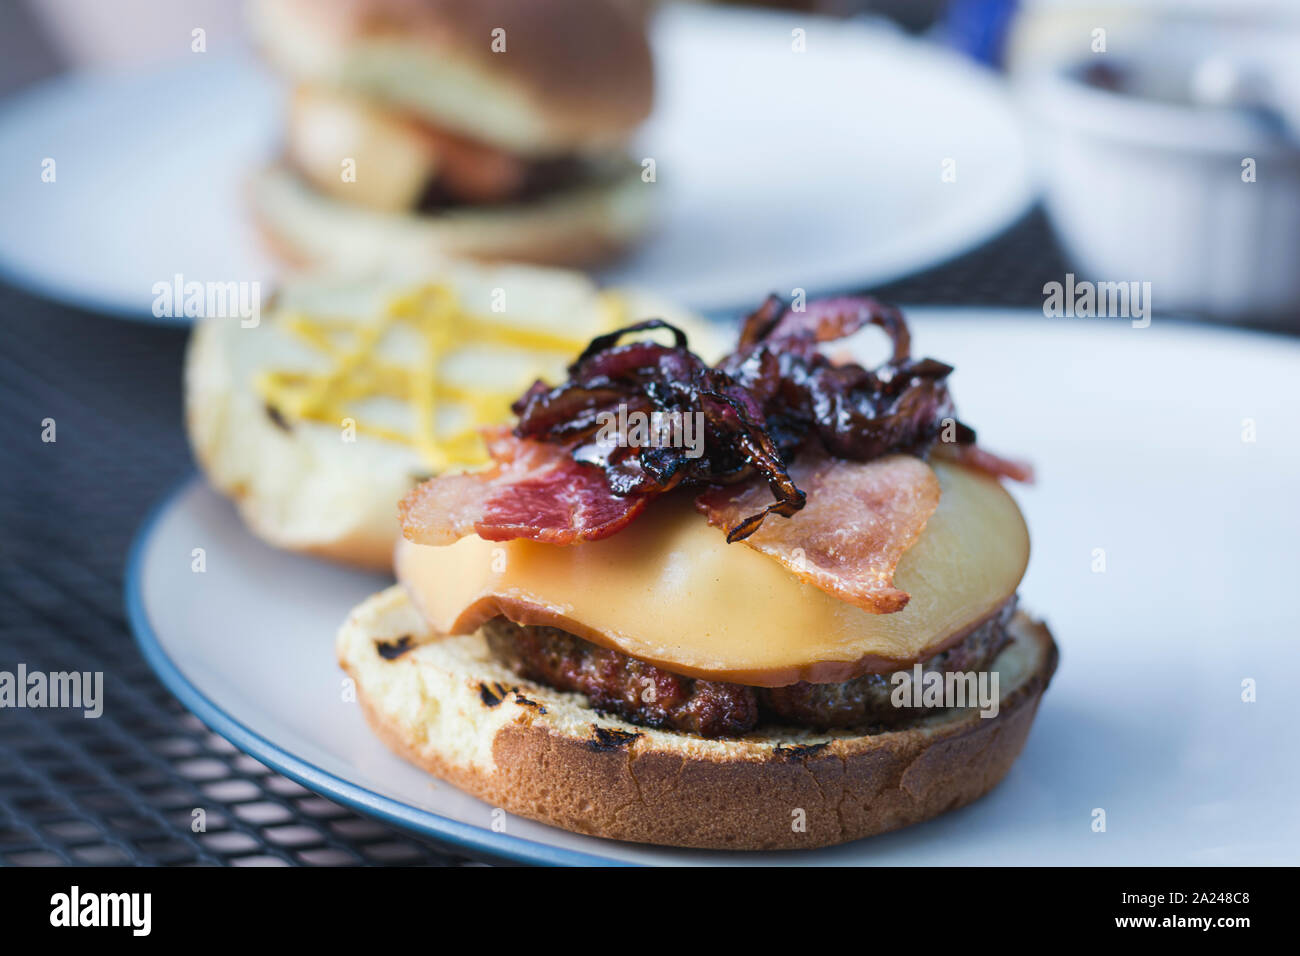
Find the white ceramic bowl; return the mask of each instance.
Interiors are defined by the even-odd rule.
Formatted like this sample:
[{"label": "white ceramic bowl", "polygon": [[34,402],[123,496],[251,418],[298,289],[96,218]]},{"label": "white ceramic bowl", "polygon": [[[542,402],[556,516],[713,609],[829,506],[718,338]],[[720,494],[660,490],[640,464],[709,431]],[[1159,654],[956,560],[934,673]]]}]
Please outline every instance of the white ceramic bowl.
[{"label": "white ceramic bowl", "polygon": [[[1230,52],[1237,42],[1208,33],[1190,42],[1185,33],[1167,47],[1129,52],[1129,59],[1146,73],[1141,89],[1157,89],[1159,98],[1099,88],[1081,79],[1087,59],[1022,78],[1021,91],[1034,127],[1033,141],[1043,181],[1047,208],[1067,254],[1083,278],[1099,281],[1151,281],[1151,303],[1157,311],[1193,311],[1226,318],[1300,315],[1300,144],[1275,119],[1240,108],[1198,106],[1166,94],[1206,55],[1244,55]],[[1281,89],[1297,90],[1294,68],[1300,61],[1300,38],[1275,34],[1263,42],[1253,40],[1249,53]],[[1254,183],[1242,179],[1246,160],[1254,160]]]}]

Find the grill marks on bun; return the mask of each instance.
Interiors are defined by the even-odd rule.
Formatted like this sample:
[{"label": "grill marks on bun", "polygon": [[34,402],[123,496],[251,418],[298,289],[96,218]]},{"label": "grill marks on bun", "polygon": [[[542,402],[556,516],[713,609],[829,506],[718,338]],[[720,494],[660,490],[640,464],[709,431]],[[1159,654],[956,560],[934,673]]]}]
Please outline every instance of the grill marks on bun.
[{"label": "grill marks on bun", "polygon": [[[1024,745],[1038,704],[1056,666],[1056,648],[1047,629],[1020,613],[1010,625],[1011,642],[997,657],[1001,697],[997,717],[985,719],[967,710],[918,715],[899,727],[868,734],[764,727],[742,738],[709,740],[672,731],[639,728],[593,710],[578,696],[521,683],[528,698],[546,709],[523,705],[508,697],[489,709],[480,700],[480,683],[511,685],[516,679],[490,656],[482,636],[429,636],[411,654],[386,662],[375,650],[375,641],[425,626],[400,587],[372,596],[353,611],[336,641],[340,663],[356,682],[362,711],[377,735],[400,756],[495,808],[579,833],[615,839],[674,846],[736,850],[808,849],[841,843],[917,823],[977,800],[1004,777]],[[791,808],[805,810],[806,827],[791,827]]]}]

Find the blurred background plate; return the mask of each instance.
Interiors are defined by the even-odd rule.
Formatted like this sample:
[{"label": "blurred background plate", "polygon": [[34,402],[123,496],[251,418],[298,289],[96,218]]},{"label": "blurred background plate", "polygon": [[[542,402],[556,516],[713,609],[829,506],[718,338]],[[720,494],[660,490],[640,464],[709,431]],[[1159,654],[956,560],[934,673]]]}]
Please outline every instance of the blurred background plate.
[{"label": "blurred background plate", "polygon": [[[64,74],[10,100],[0,117],[0,202],[10,227],[0,231],[0,276],[52,299],[130,319],[188,323],[191,319],[153,319],[153,285],[178,273],[205,281],[266,280],[274,270],[244,212],[241,189],[248,170],[272,156],[276,140],[281,91],[256,63],[196,55],[183,64],[141,74]],[[42,181],[42,162],[54,159],[55,182]]]},{"label": "blurred background plate", "polygon": [[[636,146],[638,157],[654,158],[662,218],[659,232],[606,277],[653,287],[702,309],[744,306],[769,290],[822,292],[875,285],[917,271],[978,245],[1027,211],[1033,195],[1022,136],[998,82],[982,68],[949,51],[910,40],[887,26],[814,17],[669,7],[656,25],[660,104]],[[0,274],[52,298],[128,318],[151,319],[152,285],[178,274],[203,281],[262,280],[274,271],[244,213],[241,185],[248,171],[277,152],[282,85],[249,58],[197,53],[146,74],[86,73],[55,79],[11,100],[0,116],[0,204],[13,228],[0,231]],[[42,160],[55,159],[57,181],[42,182]],[[806,52],[793,52],[794,29],[805,30]],[[944,160],[953,160],[956,181],[943,181]]]},{"label": "blurred background plate", "polygon": [[[1009,864],[1181,865],[1294,863],[1300,832],[1292,798],[1300,783],[1294,740],[1300,709],[1288,666],[1295,658],[1294,542],[1300,537],[1300,513],[1289,503],[1300,480],[1300,443],[1295,441],[1294,409],[1300,406],[1300,343],[1265,335],[1158,323],[1142,330],[1116,320],[1047,320],[1028,312],[913,309],[916,353],[953,361],[958,406],[991,449],[1032,458],[1040,485],[1012,489],[1026,513],[1035,549],[1021,593],[1025,606],[1051,624],[1063,656],[1023,755],[999,788],[976,804],[916,827],[836,848],[775,856],[675,851],[586,838],[511,816],[504,833],[492,832],[492,808],[400,761],[369,732],[356,705],[344,702],[331,644],[350,607],[388,581],[270,549],[247,534],[228,503],[195,480],[167,500],[138,536],[127,578],[127,603],[137,639],[164,683],[207,724],[259,760],[337,800],[477,853],[543,862]],[[191,572],[192,550],[206,551],[206,573]],[[1106,833],[1091,830],[1096,807],[1109,815]],[[1256,682],[1257,702],[1241,700],[1245,679]],[[1225,369],[1246,369],[1224,393]]]}]

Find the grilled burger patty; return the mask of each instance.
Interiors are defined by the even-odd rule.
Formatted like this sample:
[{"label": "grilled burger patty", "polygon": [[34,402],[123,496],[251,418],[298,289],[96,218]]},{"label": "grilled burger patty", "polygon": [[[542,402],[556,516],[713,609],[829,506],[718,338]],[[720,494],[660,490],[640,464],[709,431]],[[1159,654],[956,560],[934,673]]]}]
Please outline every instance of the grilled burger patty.
[{"label": "grilled burger patty", "polygon": [[[763,720],[820,730],[888,725],[907,719],[914,710],[892,705],[890,674],[867,674],[843,683],[817,684],[802,682],[784,687],[766,688],[689,678],[593,643],[554,627],[522,625],[497,616],[482,627],[493,656],[525,678],[564,691],[583,693],[594,708],[643,726],[689,732],[710,738],[746,734]],[[987,669],[1009,639],[1006,629],[1015,611],[1014,596],[959,643],[922,663],[924,672],[977,671]]]},{"label": "grilled burger patty", "polygon": [[577,157],[566,156],[550,159],[519,161],[517,169],[500,184],[466,185],[444,174],[433,178],[418,201],[415,212],[434,213],[462,206],[480,206],[529,202],[543,198],[548,194],[571,188],[593,179],[592,170]]},{"label": "grilled burger patty", "polygon": [[482,626],[490,649],[497,658],[525,678],[562,690],[583,693],[595,709],[616,714],[638,725],[692,732],[708,737],[733,736],[750,730],[759,722],[759,708],[754,688],[728,683],[699,680],[681,676],[619,652],[598,646],[555,627],[519,625],[499,616]]},{"label": "grilled burger patty", "polygon": [[[915,714],[918,708],[899,708],[890,700],[894,687],[890,681],[892,673],[867,674],[842,683],[798,683],[782,687],[758,689],[763,709],[779,721],[817,729],[856,727],[873,724],[887,725],[902,722]],[[922,662],[923,672],[979,672],[989,668],[997,655],[1010,640],[1007,628],[1015,612],[1016,598],[1013,594],[1000,609],[980,624],[956,645]]]}]

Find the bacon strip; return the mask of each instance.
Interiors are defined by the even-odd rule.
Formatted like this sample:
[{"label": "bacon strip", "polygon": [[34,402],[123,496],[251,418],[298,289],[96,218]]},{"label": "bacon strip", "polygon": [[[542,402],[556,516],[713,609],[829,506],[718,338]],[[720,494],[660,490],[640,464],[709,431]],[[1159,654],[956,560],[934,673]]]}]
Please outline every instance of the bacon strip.
[{"label": "bacon strip", "polygon": [[614,496],[601,469],[574,461],[566,447],[515,437],[505,427],[484,432],[494,466],[482,472],[436,476],[411,491],[398,506],[404,537],[419,544],[447,545],[473,533],[493,542],[523,538],[551,544],[564,545],[604,538],[617,532],[643,510],[649,498],[640,495]]},{"label": "bacon strip", "polygon": [[[808,493],[805,507],[787,519],[769,519],[743,542],[773,558],[809,584],[871,613],[894,613],[906,606],[910,595],[894,587],[893,574],[902,555],[913,544],[938,506],[941,487],[932,469],[919,459],[905,455],[893,455],[863,463],[803,455],[790,470],[791,478]],[[764,483],[751,481],[740,485],[713,488],[696,497],[696,506],[714,526],[728,529],[771,497]]]},{"label": "bacon strip", "polygon": [[1032,464],[1022,460],[1005,458],[982,448],[975,444],[952,445],[939,443],[934,446],[933,454],[945,456],[959,463],[983,472],[993,478],[1005,478],[1027,484],[1033,484],[1035,480],[1034,468]]}]

